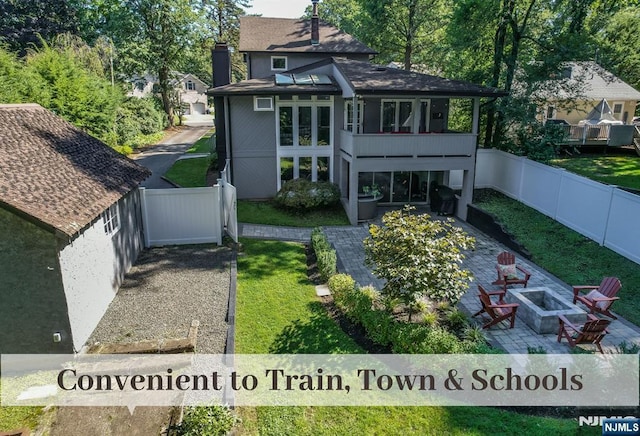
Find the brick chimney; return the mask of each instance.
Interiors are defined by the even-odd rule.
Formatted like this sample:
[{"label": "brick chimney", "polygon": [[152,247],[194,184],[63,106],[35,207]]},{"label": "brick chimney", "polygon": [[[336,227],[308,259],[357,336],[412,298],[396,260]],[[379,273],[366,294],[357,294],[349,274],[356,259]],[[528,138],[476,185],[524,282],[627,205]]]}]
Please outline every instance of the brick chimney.
[{"label": "brick chimney", "polygon": [[315,46],[319,45],[319,27],[318,4],[318,0],[312,0],[313,8],[312,16],[311,21],[311,45]]}]

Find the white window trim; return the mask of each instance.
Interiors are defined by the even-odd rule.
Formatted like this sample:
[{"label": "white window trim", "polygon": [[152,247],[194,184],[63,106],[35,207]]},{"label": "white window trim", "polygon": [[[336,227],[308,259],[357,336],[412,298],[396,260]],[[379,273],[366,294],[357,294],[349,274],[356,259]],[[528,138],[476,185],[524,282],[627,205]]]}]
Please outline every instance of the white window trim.
[{"label": "white window trim", "polygon": [[[281,167],[280,162],[281,158],[293,158],[294,165],[293,172],[293,178],[299,178],[299,158],[312,157],[312,181],[317,181],[317,157],[327,157],[329,161],[329,180],[333,183],[334,153],[334,131],[335,127],[334,102],[333,96],[328,100],[316,100],[315,96],[310,100],[298,100],[295,95],[293,100],[276,100],[276,114],[275,118],[276,140],[277,184],[277,190],[281,190]],[[299,146],[298,139],[299,138],[298,131],[299,125],[298,112],[298,108],[303,106],[312,107],[312,145]],[[279,111],[281,106],[293,108],[293,145],[280,145],[280,138]],[[326,145],[317,145],[317,130],[318,126],[317,111],[318,107],[330,107],[330,144]]]},{"label": "white window trim", "polygon": [[186,82],[185,83],[185,90],[190,91],[195,91],[196,89],[196,83],[190,80]]},{"label": "white window trim", "polygon": [[[272,111],[274,110],[273,99],[272,97],[262,97],[254,96],[254,111]],[[269,101],[269,107],[267,108],[259,107],[258,102],[260,100],[264,101],[267,100]]]},{"label": "white window trim", "polygon": [[[271,56],[271,70],[274,71],[284,71],[288,70],[288,60],[287,56]],[[284,59],[285,63],[285,64],[284,68],[274,68],[274,60],[278,60],[276,59]]]},{"label": "white window trim", "polygon": [[353,99],[345,99],[344,104],[344,121],[343,126],[344,130],[350,131],[348,128],[351,124],[352,128],[351,132],[359,134],[362,133],[364,105],[364,103],[361,99],[357,101],[358,110],[357,133],[353,128],[353,120],[349,119],[349,113],[348,109],[349,105],[353,106]]},{"label": "white window trim", "polygon": [[[611,106],[612,114],[615,118],[621,121],[623,116],[625,107],[624,102],[620,101],[614,101],[616,102],[612,102]],[[621,108],[620,112],[616,115],[615,108],[616,104],[621,106]]]},{"label": "white window trim", "polygon": [[414,115],[413,121],[411,128],[411,132],[415,133],[413,124],[415,124],[416,115],[415,113],[416,109],[415,104],[415,99],[382,99],[380,107],[380,126],[379,131],[382,132],[384,127],[383,123],[384,123],[383,117],[384,113],[384,104],[387,102],[394,102],[396,107],[394,115],[394,130],[391,132],[397,132],[401,126],[400,119],[399,121],[400,111],[398,110],[399,106],[399,103],[406,102],[411,102],[411,111]]},{"label": "white window trim", "polygon": [[104,227],[104,231],[107,236],[112,236],[116,234],[120,229],[120,222],[119,207],[117,202],[113,204],[103,211],[102,216]]}]

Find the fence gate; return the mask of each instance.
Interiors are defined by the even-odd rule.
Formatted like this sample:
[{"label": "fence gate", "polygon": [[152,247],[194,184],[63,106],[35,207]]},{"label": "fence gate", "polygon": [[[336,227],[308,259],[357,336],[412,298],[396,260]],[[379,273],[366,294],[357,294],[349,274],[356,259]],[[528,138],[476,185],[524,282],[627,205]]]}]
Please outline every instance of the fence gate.
[{"label": "fence gate", "polygon": [[142,204],[143,224],[145,236],[146,246],[156,246],[178,244],[216,243],[221,246],[223,234],[222,188],[218,185],[210,187],[194,188],[151,189],[140,188]]},{"label": "fence gate", "polygon": [[219,179],[219,184],[222,188],[222,203],[224,227],[227,233],[237,244],[238,240],[237,209],[237,203],[236,188],[230,183],[229,162],[227,159],[227,163],[221,175],[221,179]]}]

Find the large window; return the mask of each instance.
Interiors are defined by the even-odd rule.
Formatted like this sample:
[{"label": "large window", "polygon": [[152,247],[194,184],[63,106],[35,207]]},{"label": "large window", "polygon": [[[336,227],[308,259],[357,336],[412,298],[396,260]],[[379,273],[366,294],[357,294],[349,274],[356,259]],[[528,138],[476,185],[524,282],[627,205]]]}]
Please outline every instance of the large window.
[{"label": "large window", "polygon": [[320,96],[304,95],[277,99],[277,139],[278,171],[281,176],[278,182],[278,190],[284,181],[295,178],[305,178],[312,181],[325,180],[332,180],[333,128],[333,99],[329,96]]},{"label": "large window", "polygon": [[411,132],[413,123],[413,101],[401,100],[383,100],[381,110],[381,132]]},{"label": "large window", "polygon": [[393,172],[362,172],[358,174],[358,192],[363,193],[363,187],[374,184],[378,186],[382,194],[381,203],[427,203],[430,201],[429,196],[429,186],[434,181],[441,185],[444,178],[444,171],[395,171]]}]

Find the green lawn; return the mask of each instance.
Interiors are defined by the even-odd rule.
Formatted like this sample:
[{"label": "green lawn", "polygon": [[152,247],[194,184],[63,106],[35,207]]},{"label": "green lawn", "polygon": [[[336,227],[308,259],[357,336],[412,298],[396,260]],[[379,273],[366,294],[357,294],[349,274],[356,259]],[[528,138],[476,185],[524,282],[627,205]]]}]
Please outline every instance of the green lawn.
[{"label": "green lawn", "polygon": [[196,142],[195,142],[191,148],[186,151],[186,153],[211,153],[215,151],[215,147],[212,147],[210,143],[210,138],[215,134],[215,129],[213,128],[210,130]]},{"label": "green lawn", "polygon": [[617,295],[622,299],[613,305],[613,310],[636,325],[640,325],[640,296],[637,292],[640,288],[640,267],[635,263],[568,228],[556,221],[523,204],[498,193],[477,196],[474,202],[479,207],[495,215],[505,227],[532,255],[534,262],[567,283],[576,285],[599,284],[604,276],[617,276],[621,281],[623,286]]},{"label": "green lawn", "polygon": [[199,158],[182,159],[175,162],[174,164],[165,175],[166,178],[182,187],[188,188],[191,187],[206,187],[206,174],[210,164],[210,157],[203,157]]},{"label": "green lawn", "polygon": [[275,225],[301,227],[309,227],[339,225],[350,225],[343,208],[339,205],[333,208],[307,212],[303,214],[296,214],[290,213],[278,208],[271,201],[260,201],[238,200],[237,205],[238,221],[246,223]]},{"label": "green lawn", "polygon": [[[244,248],[238,259],[236,330],[236,353],[362,353],[361,349],[329,317],[315,296],[314,287],[307,281],[304,248],[299,244],[274,241],[263,241],[242,239]],[[240,434],[290,435],[324,435],[363,434],[398,435],[413,434],[436,435],[558,435],[579,434],[577,421],[527,416],[486,407],[352,407],[243,407],[238,409],[242,420]],[[600,434],[594,430],[586,434]]]},{"label": "green lawn", "polygon": [[556,166],[564,168],[572,172],[602,183],[611,184],[640,190],[640,157],[636,156],[582,156],[584,157],[557,159],[553,160],[551,163]]},{"label": "green lawn", "polygon": [[33,430],[37,427],[39,418],[40,418],[43,412],[43,407],[12,407],[2,406],[0,409],[0,432],[14,430],[20,428],[29,428]]}]

